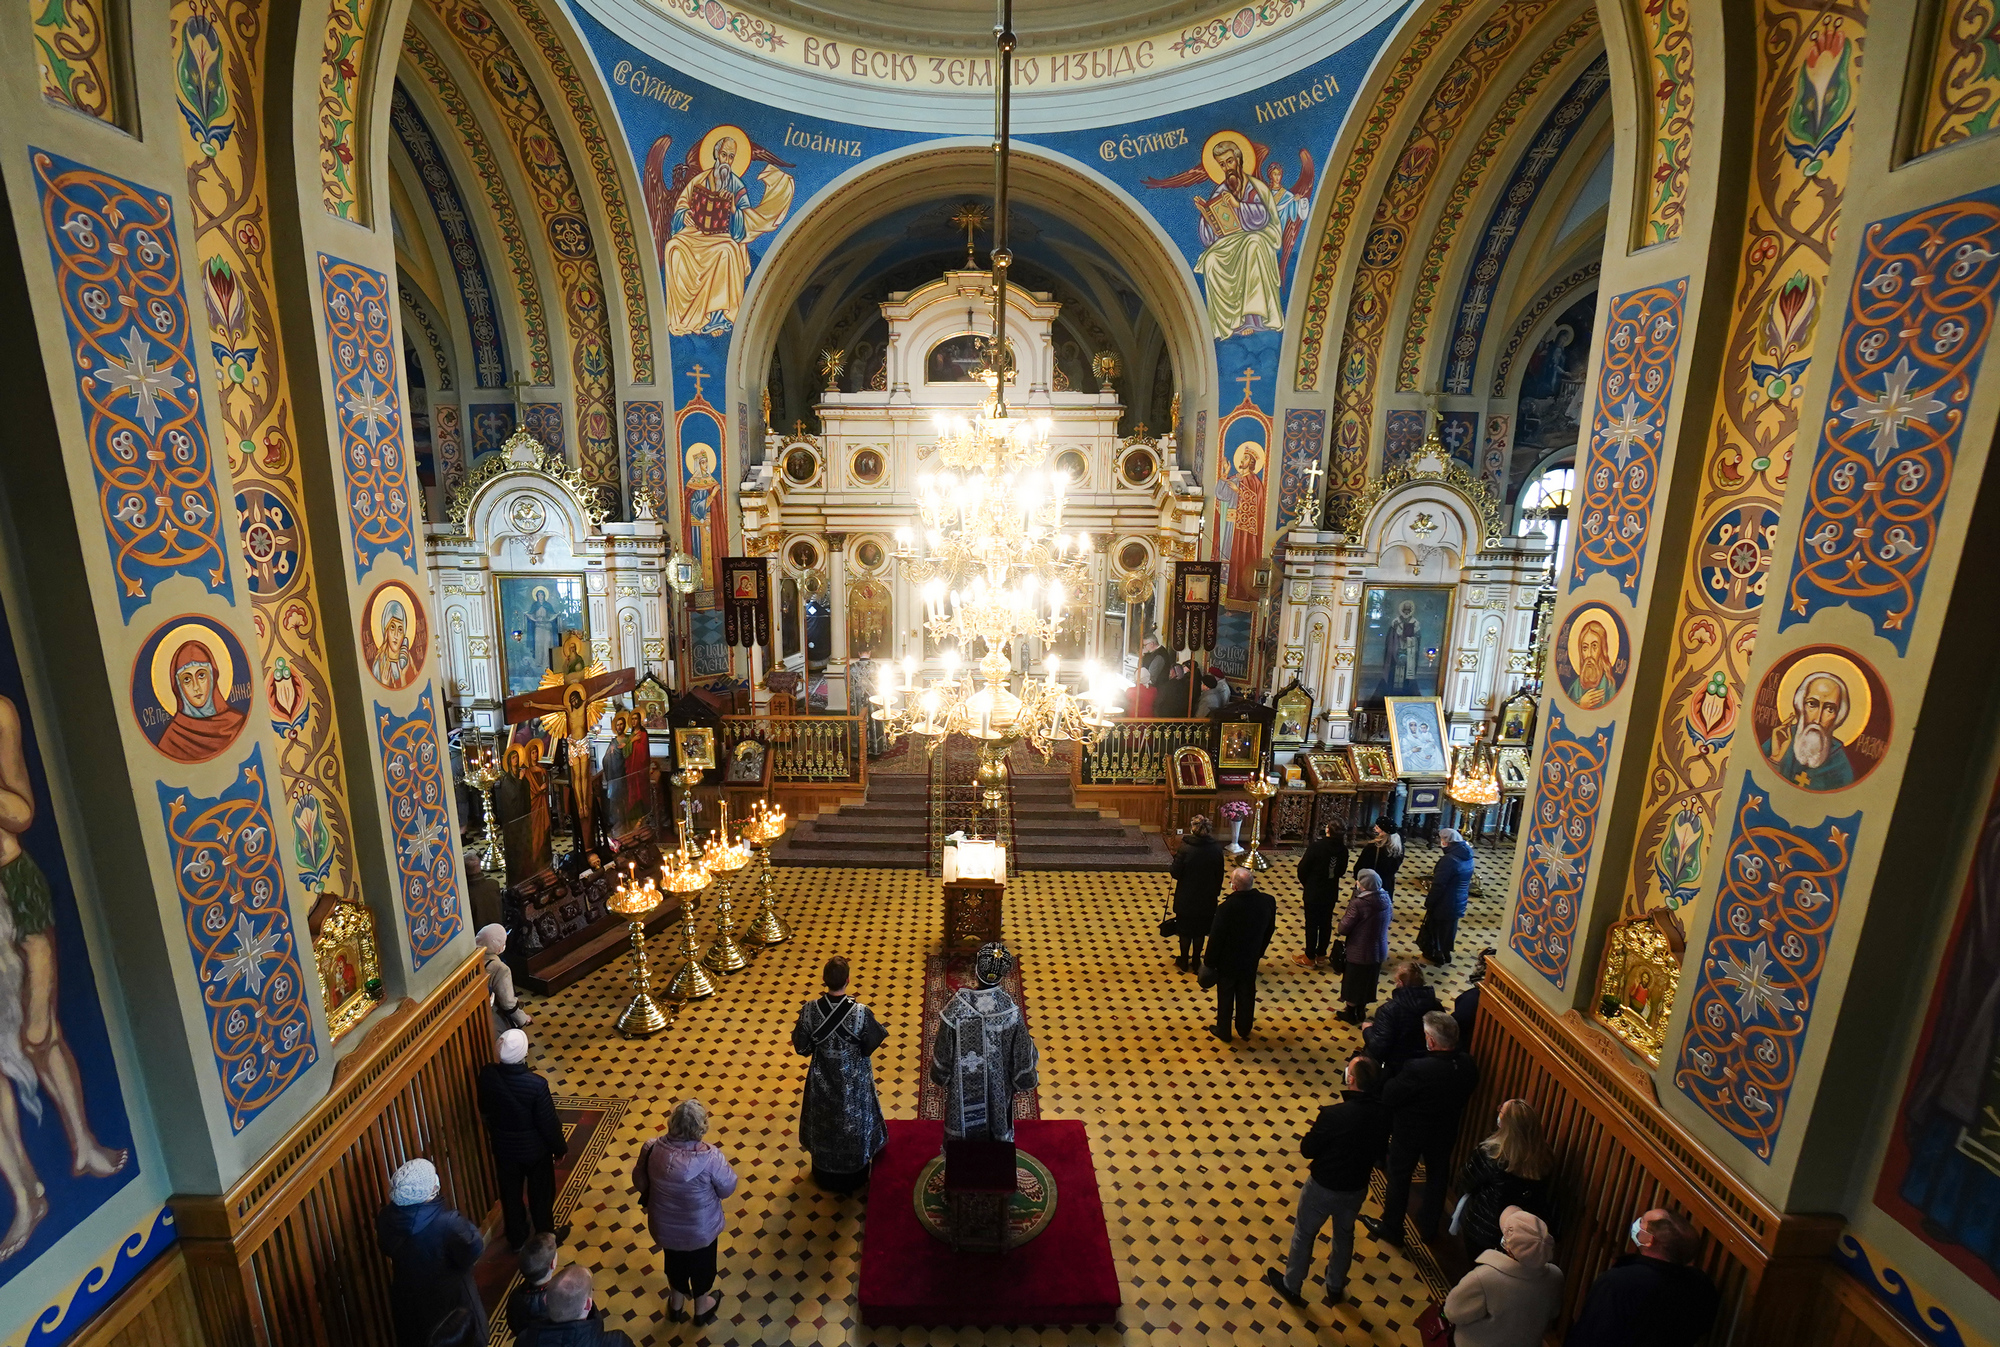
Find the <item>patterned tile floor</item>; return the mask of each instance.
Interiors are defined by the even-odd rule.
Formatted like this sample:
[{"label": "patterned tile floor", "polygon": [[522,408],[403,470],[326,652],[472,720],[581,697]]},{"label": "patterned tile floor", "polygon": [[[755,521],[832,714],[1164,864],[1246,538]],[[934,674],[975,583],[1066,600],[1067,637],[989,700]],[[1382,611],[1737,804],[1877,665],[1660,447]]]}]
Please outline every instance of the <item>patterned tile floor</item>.
[{"label": "patterned tile floor", "polygon": [[[1279,929],[1263,971],[1255,1037],[1228,1047],[1205,1034],[1213,1000],[1177,971],[1156,927],[1171,880],[1163,875],[1038,872],[1018,877],[1007,896],[1007,932],[1022,962],[1032,1023],[1041,1049],[1043,1116],[1087,1122],[1112,1246],[1124,1283],[1124,1306],[1116,1328],[871,1329],[858,1323],[855,1306],[865,1195],[838,1197],[817,1190],[796,1142],[796,1112],[805,1063],[789,1049],[790,1027],[826,956],[840,952],[854,963],[856,990],[892,1031],[875,1064],[887,1116],[915,1117],[924,1040],[920,1024],[924,962],[942,923],[937,883],[912,870],[777,869],[772,877],[794,940],[765,952],[652,1041],[626,1042],[611,1027],[630,992],[623,961],[532,1007],[536,1064],[559,1095],[618,1096],[632,1102],[578,1204],[566,1257],[594,1269],[598,1301],[638,1344],[1043,1344],[1288,1343],[1417,1344],[1413,1322],[1439,1283],[1438,1273],[1359,1237],[1350,1285],[1362,1303],[1292,1310],[1260,1282],[1265,1267],[1283,1262],[1303,1168],[1295,1144],[1320,1106],[1333,1100],[1357,1031],[1335,1021],[1337,976],[1290,963],[1304,936],[1293,854],[1277,853],[1264,885],[1279,899]],[[627,1183],[640,1143],[661,1130],[673,1105],[692,1094],[710,1107],[714,1139],[742,1175],[721,1246],[722,1317],[702,1331],[666,1320],[663,1272]],[[1479,888],[1460,933],[1457,965],[1432,979],[1447,1003],[1499,927],[1513,850],[1494,845],[1478,849]],[[1392,935],[1392,958],[1414,954],[1422,887],[1436,852],[1413,842]],[[662,987],[675,964],[667,935],[650,945]]]}]

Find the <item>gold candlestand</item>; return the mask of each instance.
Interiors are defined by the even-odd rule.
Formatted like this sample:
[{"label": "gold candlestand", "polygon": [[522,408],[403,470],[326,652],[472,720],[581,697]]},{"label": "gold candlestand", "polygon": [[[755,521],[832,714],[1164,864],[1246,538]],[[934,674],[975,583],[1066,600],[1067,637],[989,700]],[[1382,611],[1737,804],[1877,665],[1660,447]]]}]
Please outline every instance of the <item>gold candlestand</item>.
[{"label": "gold candlestand", "polygon": [[507,878],[503,850],[500,843],[494,807],[493,787],[503,772],[490,744],[466,750],[464,762],[464,780],[481,794],[485,804],[483,836],[474,844],[473,851],[480,856],[483,868],[504,886]]},{"label": "gold candlestand", "polygon": [[681,1004],[713,995],[717,988],[701,966],[697,924],[703,895],[713,880],[685,843],[679,855],[662,868],[662,889],[678,896],[681,904],[681,924],[678,951],[682,964],[668,988],[668,996]]},{"label": "gold candlestand", "polygon": [[658,1033],[672,1023],[651,995],[651,972],[645,945],[645,916],[658,907],[662,897],[652,878],[636,884],[629,876],[606,904],[611,910],[629,918],[628,928],[633,961],[630,978],[635,990],[632,1000],[616,1022],[616,1031],[628,1038],[646,1038]]},{"label": "gold candlestand", "polygon": [[721,894],[716,906],[715,937],[702,961],[711,970],[725,974],[740,970],[748,965],[749,959],[736,938],[733,910],[733,893],[736,877],[751,861],[751,849],[740,839],[733,843],[728,842],[728,814],[726,803],[720,818],[720,825],[703,856],[703,866],[722,880]]},{"label": "gold candlestand", "polygon": [[754,807],[752,817],[744,826],[743,833],[755,851],[759,862],[758,881],[758,910],[745,932],[746,938],[767,947],[786,942],[791,937],[777,910],[771,875],[770,846],[785,832],[789,822],[783,809],[761,804]]},{"label": "gold candlestand", "polygon": [[1244,788],[1245,793],[1253,799],[1249,848],[1242,864],[1254,871],[1268,871],[1271,867],[1271,862],[1260,854],[1259,847],[1263,817],[1266,803],[1279,789],[1260,771]]}]

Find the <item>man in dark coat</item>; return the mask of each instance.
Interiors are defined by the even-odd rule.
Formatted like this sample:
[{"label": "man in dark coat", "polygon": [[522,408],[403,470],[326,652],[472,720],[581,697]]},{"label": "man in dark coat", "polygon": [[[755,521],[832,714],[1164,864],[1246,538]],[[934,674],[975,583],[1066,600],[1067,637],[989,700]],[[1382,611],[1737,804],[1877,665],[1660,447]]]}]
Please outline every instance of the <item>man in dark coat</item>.
[{"label": "man in dark coat", "polygon": [[1213,835],[1209,818],[1202,814],[1191,821],[1188,832],[1170,866],[1175,883],[1173,909],[1181,949],[1175,965],[1184,972],[1200,968],[1204,947],[1217,908],[1227,864],[1221,845]]},{"label": "man in dark coat", "polygon": [[1210,931],[1206,962],[1217,976],[1217,1021],[1209,1031],[1223,1042],[1230,1042],[1232,1017],[1236,1033],[1247,1038],[1253,1027],[1258,965],[1274,933],[1276,921],[1276,899],[1254,887],[1253,871],[1238,867],[1231,875],[1232,891],[1218,908]]},{"label": "man in dark coat", "polygon": [[490,924],[504,924],[502,887],[491,875],[486,873],[479,853],[469,848],[464,851],[467,880],[468,905],[472,915],[472,929],[476,931]]},{"label": "man in dark coat", "polygon": [[567,1232],[553,1227],[554,1159],[566,1154],[567,1143],[555,1111],[547,1082],[525,1065],[527,1037],[520,1029],[510,1029],[499,1037],[499,1061],[481,1067],[477,1084],[478,1107],[485,1123],[494,1159],[506,1236],[511,1248],[518,1252],[534,1230],[552,1231],[560,1242]]},{"label": "man in dark coat", "polygon": [[1690,1264],[1699,1250],[1699,1235],[1685,1220],[1666,1210],[1653,1208],[1634,1221],[1630,1234],[1637,1252],[1623,1256],[1593,1282],[1584,1305],[1565,1338],[1565,1347],[1692,1347],[1708,1329],[1717,1315],[1720,1297],[1710,1278]]},{"label": "man in dark coat", "polygon": [[590,1273],[582,1267],[572,1266],[556,1274],[544,1297],[549,1321],[533,1325],[529,1332],[516,1338],[516,1347],[633,1347],[628,1334],[620,1329],[606,1329],[604,1313],[595,1307]]},{"label": "man in dark coat", "polygon": [[1439,1009],[1424,1016],[1427,1053],[1405,1065],[1383,1089],[1383,1102],[1392,1113],[1392,1130],[1385,1169],[1386,1191],[1380,1220],[1361,1219],[1378,1243],[1401,1247],[1412,1179],[1419,1160],[1426,1166],[1427,1180],[1416,1222],[1420,1239],[1434,1241],[1461,1114],[1478,1080],[1478,1071],[1470,1056],[1457,1050],[1458,1026],[1449,1014]]},{"label": "man in dark coat", "polygon": [[378,1246],[392,1264],[390,1303],[398,1347],[432,1347],[434,1330],[456,1310],[466,1310],[468,1332],[461,1337],[462,1343],[484,1343],[489,1335],[486,1316],[472,1270],[484,1248],[484,1240],[472,1222],[439,1199],[440,1180],[430,1160],[418,1158],[404,1163],[391,1177],[391,1201],[377,1213]]},{"label": "man in dark coat", "polygon": [[1414,960],[1407,960],[1396,967],[1394,987],[1371,1021],[1363,1025],[1363,1050],[1383,1067],[1386,1074],[1393,1074],[1409,1061],[1425,1054],[1424,1019],[1427,1014],[1444,1009],[1435,992],[1426,984],[1422,964]]},{"label": "man in dark coat", "polygon": [[1155,634],[1148,631],[1142,642],[1142,653],[1139,661],[1140,667],[1150,673],[1153,687],[1158,688],[1164,684],[1173,659],[1161,646]]},{"label": "man in dark coat", "polygon": [[1425,917],[1418,935],[1417,946],[1427,960],[1440,966],[1451,964],[1457,927],[1466,909],[1474,868],[1473,853],[1456,829],[1445,828],[1439,831],[1440,859],[1433,873],[1426,900]]},{"label": "man in dark coat", "polygon": [[1328,824],[1306,848],[1298,864],[1298,874],[1302,889],[1306,947],[1303,954],[1295,957],[1295,962],[1308,967],[1323,966],[1330,946],[1335,910],[1339,902],[1339,884],[1346,872],[1348,851],[1336,825]]},{"label": "man in dark coat", "polygon": [[1384,1157],[1391,1127],[1390,1115],[1376,1094],[1380,1071],[1372,1060],[1358,1055],[1347,1064],[1342,1102],[1322,1108],[1300,1143],[1301,1154],[1309,1161],[1309,1177],[1302,1187],[1291,1245],[1284,1271],[1269,1267],[1263,1280],[1295,1307],[1305,1304],[1302,1292],[1321,1225],[1332,1222],[1332,1249],[1325,1280],[1327,1304],[1337,1304],[1346,1298],[1346,1280],[1351,1261],[1355,1220],[1366,1197],[1371,1173]]},{"label": "man in dark coat", "polygon": [[1175,663],[1169,668],[1164,679],[1155,678],[1156,694],[1153,711],[1154,718],[1191,718],[1198,691],[1197,682],[1191,677],[1192,659]]}]

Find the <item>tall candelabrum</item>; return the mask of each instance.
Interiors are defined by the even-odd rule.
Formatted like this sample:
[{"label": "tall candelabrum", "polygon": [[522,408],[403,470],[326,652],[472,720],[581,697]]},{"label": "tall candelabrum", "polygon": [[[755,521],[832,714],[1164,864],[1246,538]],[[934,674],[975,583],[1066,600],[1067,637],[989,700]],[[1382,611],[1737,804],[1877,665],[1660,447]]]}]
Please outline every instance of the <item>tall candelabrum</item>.
[{"label": "tall candelabrum", "polygon": [[742,834],[749,842],[758,860],[758,912],[744,932],[746,938],[767,947],[782,943],[790,938],[790,932],[778,914],[771,876],[770,847],[788,828],[789,821],[783,809],[760,802],[753,807],[750,819],[743,825]]},{"label": "tall candelabrum", "polygon": [[1277,788],[1264,773],[1261,768],[1244,787],[1244,792],[1252,798],[1252,809],[1249,847],[1243,861],[1244,866],[1255,871],[1269,871],[1271,862],[1260,853],[1259,844],[1266,803],[1277,793]]},{"label": "tall candelabrum", "polygon": [[717,988],[701,965],[698,938],[698,922],[704,894],[713,881],[689,843],[684,842],[679,853],[662,868],[661,888],[679,898],[681,919],[678,949],[681,965],[668,988],[668,996],[681,1004],[713,995]]},{"label": "tall candelabrum", "polygon": [[484,801],[484,822],[483,835],[474,847],[485,869],[504,885],[506,878],[504,855],[496,825],[493,788],[502,774],[502,769],[491,743],[465,749],[463,775],[466,782],[481,793]]},{"label": "tall candelabrum", "polygon": [[628,930],[633,962],[630,978],[634,988],[633,998],[616,1023],[617,1032],[628,1038],[644,1038],[659,1033],[673,1022],[653,998],[650,964],[645,946],[645,918],[660,905],[661,893],[653,878],[638,880],[635,874],[630,872],[607,903],[607,908],[628,918]]},{"label": "tall candelabrum", "polygon": [[749,959],[736,938],[733,902],[736,877],[751,863],[751,848],[741,838],[732,843],[728,838],[728,814],[726,802],[721,808],[720,824],[702,858],[704,867],[721,881],[722,886],[716,906],[713,941],[702,961],[709,969],[719,973],[731,973],[747,966]]}]

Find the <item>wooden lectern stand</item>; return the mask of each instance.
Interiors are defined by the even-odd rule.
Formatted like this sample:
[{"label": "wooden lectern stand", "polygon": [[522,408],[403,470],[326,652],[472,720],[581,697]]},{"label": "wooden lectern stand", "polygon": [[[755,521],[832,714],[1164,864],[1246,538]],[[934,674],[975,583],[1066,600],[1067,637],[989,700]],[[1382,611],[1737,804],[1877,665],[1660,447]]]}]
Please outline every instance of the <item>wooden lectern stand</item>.
[{"label": "wooden lectern stand", "polygon": [[989,843],[965,848],[968,862],[975,859],[979,863],[966,865],[967,874],[960,874],[961,846],[946,846],[943,860],[944,920],[944,949],[947,954],[974,951],[987,942],[1002,940],[1002,915],[1006,877],[1005,848]]}]

